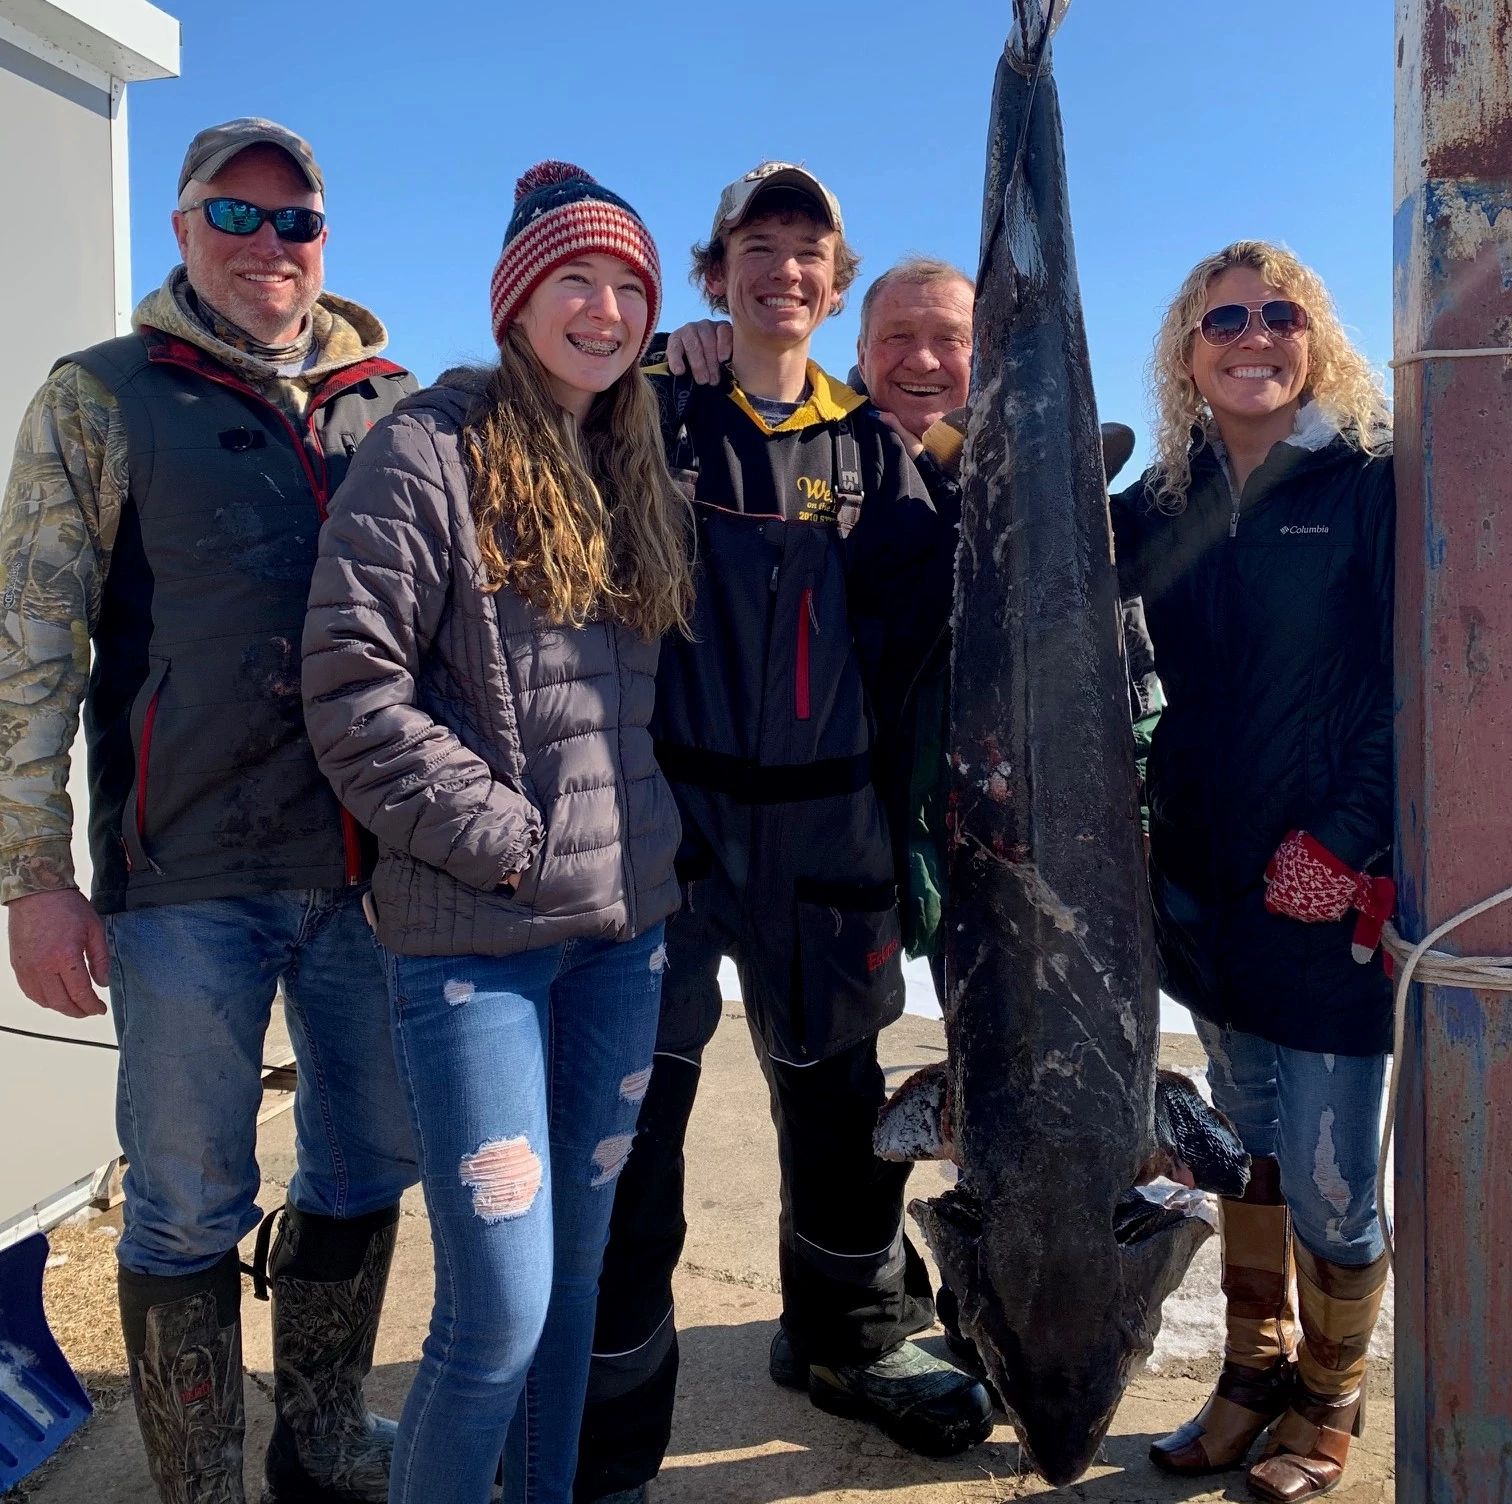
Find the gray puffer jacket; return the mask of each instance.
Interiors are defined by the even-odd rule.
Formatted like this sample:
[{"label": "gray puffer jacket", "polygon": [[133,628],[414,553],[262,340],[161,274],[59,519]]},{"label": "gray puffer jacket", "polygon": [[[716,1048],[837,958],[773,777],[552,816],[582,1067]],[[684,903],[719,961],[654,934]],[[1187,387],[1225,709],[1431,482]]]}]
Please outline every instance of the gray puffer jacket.
[{"label": "gray puffer jacket", "polygon": [[[379,941],[406,955],[510,954],[581,936],[627,939],[670,915],[679,900],[673,865],[681,830],[673,798],[655,763],[649,732],[659,645],[611,623],[564,629],[510,591],[486,592],[458,434],[478,378],[456,372],[404,402],[367,435],[334,499],[320,541],[303,641],[303,686],[307,728],[320,766],[345,806],[377,836],[381,854],[372,880]],[[517,870],[525,875],[512,897],[498,885]]]}]

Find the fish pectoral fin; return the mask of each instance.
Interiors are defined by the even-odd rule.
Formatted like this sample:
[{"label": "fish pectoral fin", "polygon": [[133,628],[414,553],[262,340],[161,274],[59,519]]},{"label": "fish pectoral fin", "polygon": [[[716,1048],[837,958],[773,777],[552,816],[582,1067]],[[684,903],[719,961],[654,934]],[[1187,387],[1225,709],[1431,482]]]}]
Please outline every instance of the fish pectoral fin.
[{"label": "fish pectoral fin", "polygon": [[1136,1370],[1152,1350],[1161,1325],[1163,1303],[1182,1281],[1198,1248],[1215,1230],[1208,1197],[1195,1190],[1171,1186],[1162,1190],[1154,1186],[1127,1190],[1119,1199],[1114,1216],[1114,1230],[1118,1245],[1123,1335]]},{"label": "fish pectoral fin", "polygon": [[1122,1246],[1136,1243],[1193,1219],[1203,1222],[1210,1231],[1216,1231],[1216,1217],[1209,1198],[1200,1191],[1177,1183],[1158,1184],[1142,1183],[1125,1191],[1119,1198],[1114,1208],[1114,1234],[1116,1242]]},{"label": "fish pectoral fin", "polygon": [[978,1308],[981,1296],[978,1272],[978,1256],[982,1226],[980,1207],[968,1186],[960,1184],[936,1197],[910,1201],[908,1209],[920,1227],[946,1282],[957,1297],[963,1321]]},{"label": "fish pectoral fin", "polygon": [[874,1152],[885,1161],[906,1162],[925,1160],[946,1160],[954,1158],[950,1127],[948,1075],[944,1063],[927,1065],[908,1077],[897,1089],[881,1110],[873,1137]]},{"label": "fish pectoral fin", "polygon": [[1157,1071],[1154,1118],[1157,1147],[1139,1176],[1140,1183],[1161,1174],[1184,1185],[1234,1198],[1242,1196],[1249,1180],[1250,1160],[1230,1120],[1202,1098],[1191,1080],[1177,1071]]}]

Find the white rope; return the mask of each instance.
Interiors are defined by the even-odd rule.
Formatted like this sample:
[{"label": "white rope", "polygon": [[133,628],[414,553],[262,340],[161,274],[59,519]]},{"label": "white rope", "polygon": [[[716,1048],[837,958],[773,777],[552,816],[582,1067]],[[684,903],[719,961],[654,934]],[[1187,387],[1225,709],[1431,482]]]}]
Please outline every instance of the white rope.
[{"label": "white rope", "polygon": [[1435,942],[1464,923],[1512,899],[1512,886],[1466,909],[1436,927],[1416,946],[1405,942],[1390,922],[1384,927],[1383,944],[1395,961],[1396,975],[1393,1060],[1377,1174],[1377,1205],[1386,1247],[1394,1262],[1394,1243],[1385,1199],[1386,1168],[1395,1128],[1404,1043],[1407,995],[1412,982],[1485,991],[1512,992],[1512,957],[1463,957],[1431,949]]},{"label": "white rope", "polygon": [[1484,358],[1512,358],[1512,347],[1496,347],[1429,349],[1395,358],[1388,362],[1389,369],[1398,369],[1414,363],[1432,360]]}]

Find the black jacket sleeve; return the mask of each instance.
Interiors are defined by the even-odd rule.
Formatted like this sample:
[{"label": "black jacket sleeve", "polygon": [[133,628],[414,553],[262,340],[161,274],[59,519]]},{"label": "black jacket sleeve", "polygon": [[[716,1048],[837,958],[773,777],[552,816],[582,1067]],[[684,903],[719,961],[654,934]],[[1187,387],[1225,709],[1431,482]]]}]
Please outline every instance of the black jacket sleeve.
[{"label": "black jacket sleeve", "polygon": [[1143,595],[1143,582],[1141,577],[1140,512],[1148,505],[1143,477],[1123,491],[1109,495],[1109,506],[1120,595],[1125,601]]},{"label": "black jacket sleeve", "polygon": [[[915,732],[916,694],[922,681],[942,678],[952,604],[958,507],[948,519],[931,502],[925,481],[894,432],[875,420],[858,431],[866,489],[861,515],[848,541],[848,583],[853,633],[866,692],[875,722],[873,779],[887,816],[899,889],[906,894],[909,886],[909,840],[913,822],[911,795],[919,749]],[[933,733],[925,740],[939,757]]]},{"label": "black jacket sleeve", "polygon": [[1360,538],[1362,561],[1368,573],[1370,616],[1358,625],[1370,644],[1367,658],[1374,677],[1370,708],[1355,744],[1341,760],[1341,776],[1322,817],[1315,820],[1311,835],[1353,868],[1363,869],[1391,848],[1394,818],[1393,726],[1394,716],[1393,627],[1395,494],[1392,461],[1387,456],[1370,462],[1378,477],[1362,510]]},{"label": "black jacket sleeve", "polygon": [[883,737],[895,729],[909,689],[948,625],[952,605],[957,522],[936,510],[924,480],[895,433],[875,420],[857,425],[866,489],[860,517],[847,543],[851,616],[869,695]]}]

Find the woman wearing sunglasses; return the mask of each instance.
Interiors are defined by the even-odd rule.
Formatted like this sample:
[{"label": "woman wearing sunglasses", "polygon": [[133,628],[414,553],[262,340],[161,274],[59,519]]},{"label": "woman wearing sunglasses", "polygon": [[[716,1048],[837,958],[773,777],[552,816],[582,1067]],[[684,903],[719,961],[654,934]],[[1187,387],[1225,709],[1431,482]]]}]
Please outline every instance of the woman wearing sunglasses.
[{"label": "woman wearing sunglasses", "polygon": [[1270,1435],[1248,1478],[1252,1493],[1267,1500],[1308,1500],[1336,1485],[1361,1419],[1366,1354],[1388,1272],[1374,1194],[1379,1123],[1391,1018],[1389,985],[1374,950],[1391,902],[1388,850],[1392,834],[1392,577],[1394,497],[1387,408],[1380,383],[1346,337],[1320,279],[1283,248],[1246,240],[1196,265],[1170,305],[1156,341],[1153,374],[1158,423],[1155,464],[1112,505],[1124,593],[1142,596],[1168,702],[1149,755],[1150,873],[1164,986],[1194,1013],[1216,1104],[1233,1120],[1255,1162],[1245,1198],[1222,1203],[1226,1357],[1216,1390],[1195,1419],[1152,1445],[1152,1460],[1172,1473],[1195,1474],[1242,1466],[1262,1431]]},{"label": "woman wearing sunglasses", "polygon": [[388,964],[396,1055],[410,1107],[434,1241],[437,1285],[431,1328],[397,1436],[390,1497],[397,1504],[485,1504],[503,1450],[507,1497],[519,1504],[569,1504],[601,1263],[614,1193],[649,1077],[665,953],[662,922],[678,903],[673,864],[680,824],[647,731],[661,633],[685,627],[691,600],[686,506],[665,470],[654,397],[637,365],[655,325],[661,282],[654,243],[630,206],[575,167],[545,162],[522,177],[491,292],[498,363],[489,370],[450,372],[373,429],[331,505],[303,643],[306,716],[316,754],[343,801],[379,839],[371,912]]}]

